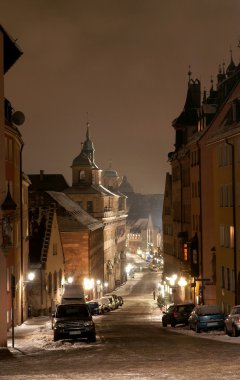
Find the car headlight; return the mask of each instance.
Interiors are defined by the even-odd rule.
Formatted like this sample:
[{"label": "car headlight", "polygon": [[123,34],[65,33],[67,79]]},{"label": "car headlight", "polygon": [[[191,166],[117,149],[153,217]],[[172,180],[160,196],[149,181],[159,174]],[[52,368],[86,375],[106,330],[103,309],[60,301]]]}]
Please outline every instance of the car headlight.
[{"label": "car headlight", "polygon": [[84,321],[84,326],[93,326],[93,321],[86,321],[85,323]]},{"label": "car headlight", "polygon": [[58,323],[58,325],[57,323],[55,327],[60,328],[64,328],[65,325],[62,323]]}]

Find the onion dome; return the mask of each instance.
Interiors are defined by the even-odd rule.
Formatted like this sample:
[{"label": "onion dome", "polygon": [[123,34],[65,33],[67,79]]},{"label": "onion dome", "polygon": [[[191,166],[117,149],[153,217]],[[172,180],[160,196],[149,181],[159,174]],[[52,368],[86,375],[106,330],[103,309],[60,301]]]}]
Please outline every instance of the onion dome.
[{"label": "onion dome", "polygon": [[112,168],[111,163],[109,164],[109,168],[103,171],[105,172],[103,173],[104,177],[108,177],[110,178],[114,177],[118,177],[118,175],[117,171]]}]

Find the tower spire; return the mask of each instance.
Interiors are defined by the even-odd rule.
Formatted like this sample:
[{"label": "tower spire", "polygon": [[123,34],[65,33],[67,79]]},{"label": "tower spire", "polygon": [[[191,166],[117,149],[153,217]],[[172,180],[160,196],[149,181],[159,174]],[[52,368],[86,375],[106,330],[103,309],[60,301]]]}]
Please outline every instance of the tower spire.
[{"label": "tower spire", "polygon": [[192,72],[191,71],[191,66],[189,65],[188,75],[189,79],[188,84],[190,84]]}]

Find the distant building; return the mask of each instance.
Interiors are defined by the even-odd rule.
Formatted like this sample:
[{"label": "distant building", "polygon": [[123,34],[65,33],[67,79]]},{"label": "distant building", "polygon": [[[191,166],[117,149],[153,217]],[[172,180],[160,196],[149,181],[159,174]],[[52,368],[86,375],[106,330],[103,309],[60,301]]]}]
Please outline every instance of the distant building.
[{"label": "distant building", "polygon": [[84,210],[104,224],[104,277],[103,281],[108,284],[108,289],[113,290],[115,286],[121,284],[125,278],[124,268],[125,258],[126,224],[127,215],[126,210],[126,197],[115,189],[115,183],[113,180],[109,182],[109,189],[103,186],[102,170],[97,167],[94,155],[95,151],[93,143],[90,138],[89,127],[87,123],[86,139],[78,156],[72,161],[72,186],[64,191],[69,197],[80,205]]},{"label": "distant building", "polygon": [[[29,303],[33,315],[38,315],[41,313],[47,314],[54,310],[56,304],[60,302],[64,288],[64,284],[71,278],[74,284],[83,286],[85,279],[103,279],[104,273],[103,240],[103,224],[89,215],[78,205],[62,192],[50,191],[43,192],[30,190],[30,203],[29,207],[30,215],[29,262],[29,268],[37,273],[37,281],[29,284]],[[90,289],[86,289],[86,294],[92,297],[96,295],[96,280],[95,285]]]}]

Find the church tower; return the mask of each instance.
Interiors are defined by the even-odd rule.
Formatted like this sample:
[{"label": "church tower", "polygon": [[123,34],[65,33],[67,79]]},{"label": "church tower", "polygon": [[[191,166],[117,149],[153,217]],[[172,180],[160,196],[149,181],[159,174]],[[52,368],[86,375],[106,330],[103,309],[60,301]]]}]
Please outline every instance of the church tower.
[{"label": "church tower", "polygon": [[90,138],[89,125],[88,121],[87,124],[86,139],[82,145],[81,153],[73,160],[71,168],[72,168],[72,187],[87,187],[93,184],[101,184],[101,171],[95,163],[94,154],[95,151],[93,143]]}]

